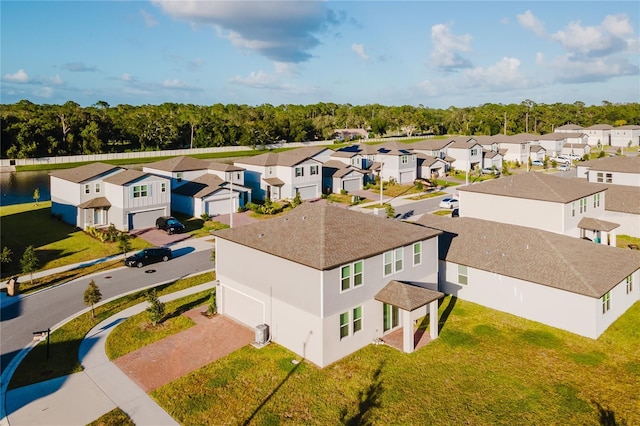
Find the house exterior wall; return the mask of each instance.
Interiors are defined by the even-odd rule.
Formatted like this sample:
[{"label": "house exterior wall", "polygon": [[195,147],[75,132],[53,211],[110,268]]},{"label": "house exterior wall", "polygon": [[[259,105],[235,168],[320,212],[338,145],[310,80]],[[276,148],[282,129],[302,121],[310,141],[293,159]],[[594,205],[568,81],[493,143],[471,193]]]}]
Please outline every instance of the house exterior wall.
[{"label": "house exterior wall", "polygon": [[196,210],[195,206],[199,199],[195,199],[189,196],[180,194],[172,194],[171,207],[172,210],[178,212],[194,216],[196,216],[194,212]]},{"label": "house exterior wall", "polygon": [[516,143],[500,142],[500,149],[506,149],[507,151],[505,154],[503,159],[507,161],[517,161],[520,163],[524,163],[528,160],[530,152],[530,142],[522,143]]},{"label": "house exterior wall", "polygon": [[587,137],[587,143],[592,146],[597,146],[598,144],[605,145],[611,145],[611,129],[583,129],[582,131]]},{"label": "house exterior wall", "polygon": [[61,215],[64,222],[75,226],[79,226],[78,210],[76,206],[80,204],[80,190],[81,192],[80,184],[75,183],[52,176],[50,178],[50,189],[52,205],[51,208],[51,213],[57,215]]},{"label": "house exterior wall", "polygon": [[[550,157],[556,157],[560,155],[562,151],[563,146],[567,139],[551,140],[547,140],[541,139],[536,142],[546,150],[546,154]],[[580,142],[575,142],[578,143]]]},{"label": "house exterior wall", "polygon": [[[221,189],[203,198],[197,199],[193,216],[199,217],[204,213],[208,213],[209,215],[220,214],[229,214],[233,209],[233,212],[237,212],[240,205],[240,194],[235,191],[230,195],[230,190],[226,189]],[[218,203],[222,203],[224,213],[211,211],[208,210],[208,203]],[[232,201],[229,199],[232,198]]]},{"label": "house exterior wall", "polygon": [[[104,184],[105,190],[105,194],[112,206],[109,208],[108,217],[109,222],[114,224],[117,229],[124,231],[129,231],[129,214],[134,213],[140,213],[152,210],[158,210],[158,216],[171,214],[171,199],[170,180],[156,175],[151,175],[122,186],[108,183]],[[147,197],[133,197],[134,187],[143,185],[147,185]],[[164,193],[162,190],[162,182],[165,188]]]},{"label": "house exterior wall", "polygon": [[[440,291],[490,308],[505,312],[594,339],[603,332],[638,299],[638,286],[636,285],[632,294],[625,294],[625,281],[618,285],[611,291],[611,308],[608,313],[602,314],[602,300],[530,282],[469,267],[467,269],[467,284],[460,284],[458,278],[458,264],[440,260]],[[634,284],[637,283],[637,271],[634,275]]]},{"label": "house exterior wall", "polygon": [[[482,150],[481,145],[477,144],[477,145],[467,148],[462,149],[458,148],[448,147],[448,155],[456,159],[453,165],[457,170],[469,170],[475,165],[482,166]],[[472,150],[475,150],[475,154],[472,154]]]},{"label": "house exterior wall", "polygon": [[[636,173],[610,172],[585,168],[588,182],[601,183],[608,183],[621,185],[640,187],[640,170]],[[607,179],[607,175],[611,175],[611,179]]]},{"label": "house exterior wall", "polygon": [[263,177],[275,177],[275,173],[273,173],[269,176],[265,176],[265,175],[269,169],[273,169],[276,167],[266,167],[254,165],[235,163],[246,169],[245,170],[244,175],[244,186],[249,187],[252,191],[252,197],[258,200],[264,200],[266,195],[266,184],[262,180]]},{"label": "house exterior wall", "polygon": [[[377,158],[378,162],[383,163],[382,170],[382,177],[383,181],[388,181],[392,179],[399,183],[413,183],[417,176],[417,160],[415,154],[409,153],[410,154],[396,155],[377,154]],[[403,164],[401,158],[406,157],[407,162]]]},{"label": "house exterior wall", "polygon": [[[282,186],[281,198],[294,198],[299,190],[303,199],[310,199],[320,197],[322,185],[322,164],[315,160],[309,159],[294,166],[277,166],[277,177],[286,183]],[[306,196],[306,192],[299,188],[314,187],[312,196]],[[296,169],[302,169],[302,176],[296,176]],[[312,175],[311,170],[313,166],[317,167],[317,173]]]},{"label": "house exterior wall", "polygon": [[[198,170],[192,171],[174,172],[168,171],[160,170],[149,167],[143,167],[142,171],[146,173],[150,173],[159,176],[165,177],[170,179],[171,189],[179,186],[187,182],[195,179],[207,173],[207,169]],[[182,174],[181,178],[177,178]]]},{"label": "house exterior wall", "polygon": [[604,220],[619,224],[621,226],[614,230],[617,235],[628,235],[633,237],[640,238],[640,215],[629,213],[620,212],[605,210],[603,220]]},{"label": "house exterior wall", "polygon": [[619,147],[638,146],[640,145],[640,128],[636,129],[626,129],[614,128],[611,132],[611,141],[610,139],[611,146]]}]

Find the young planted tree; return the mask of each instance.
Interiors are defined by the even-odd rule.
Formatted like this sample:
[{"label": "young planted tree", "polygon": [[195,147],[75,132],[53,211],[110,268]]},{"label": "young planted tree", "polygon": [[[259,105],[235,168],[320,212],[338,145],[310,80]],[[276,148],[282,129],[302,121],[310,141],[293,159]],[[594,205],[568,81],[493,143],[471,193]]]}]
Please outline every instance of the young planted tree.
[{"label": "young planted tree", "polygon": [[217,310],[216,293],[214,289],[211,294],[209,299],[209,303],[207,311],[207,315],[210,316],[217,314]]},{"label": "young planted tree", "polygon": [[121,233],[118,237],[118,245],[120,250],[123,254],[125,257],[127,252],[131,250],[131,243],[129,237],[129,235],[125,233]]},{"label": "young planted tree", "polygon": [[89,284],[84,293],[84,305],[91,306],[92,318],[95,318],[94,305],[102,300],[102,296],[99,288],[96,284],[94,280],[91,280]]},{"label": "young planted tree", "polygon": [[37,271],[38,265],[38,259],[34,247],[31,245],[26,248],[20,261],[21,266],[22,268],[22,272],[26,274],[30,274],[30,281],[33,286],[33,272]]},{"label": "young planted tree", "polygon": [[39,188],[34,189],[33,198],[35,200],[35,204],[37,207],[38,203],[39,199],[40,199],[40,195]]},{"label": "young planted tree", "polygon": [[150,322],[155,326],[159,324],[164,316],[165,310],[165,304],[159,300],[155,288],[147,294],[147,301],[150,305],[145,309],[149,314]]},{"label": "young planted tree", "polygon": [[3,264],[11,263],[12,259],[12,251],[6,246],[4,246],[0,254],[0,262]]}]

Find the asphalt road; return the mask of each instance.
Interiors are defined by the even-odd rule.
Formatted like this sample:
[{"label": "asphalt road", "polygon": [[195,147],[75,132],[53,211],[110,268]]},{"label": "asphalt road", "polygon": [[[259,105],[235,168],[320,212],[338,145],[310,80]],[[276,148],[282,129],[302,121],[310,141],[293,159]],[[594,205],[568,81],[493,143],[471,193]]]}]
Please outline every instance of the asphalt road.
[{"label": "asphalt road", "polygon": [[166,263],[162,262],[139,268],[131,268],[123,267],[76,280],[17,299],[19,300],[0,309],[0,372],[2,372],[10,362],[33,338],[33,332],[51,328],[67,318],[87,308],[83,301],[83,294],[92,278],[101,291],[103,301],[121,294],[151,286],[155,284],[178,279],[193,274],[211,269],[210,250],[195,251],[192,246],[174,250],[174,258]]}]

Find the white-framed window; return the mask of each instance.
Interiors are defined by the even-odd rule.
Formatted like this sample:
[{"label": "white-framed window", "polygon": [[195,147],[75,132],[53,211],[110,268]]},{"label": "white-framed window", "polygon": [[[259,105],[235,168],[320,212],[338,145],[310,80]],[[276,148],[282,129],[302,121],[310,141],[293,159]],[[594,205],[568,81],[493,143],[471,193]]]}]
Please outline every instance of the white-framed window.
[{"label": "white-framed window", "polygon": [[628,275],[630,276],[626,277],[626,293],[628,294],[632,292],[633,290],[633,277],[632,275]]},{"label": "white-framed window", "polygon": [[183,172],[177,172],[176,176],[177,180],[177,182],[181,182],[183,179]]},{"label": "white-framed window", "polygon": [[581,198],[579,202],[580,202],[580,212],[581,214],[587,211],[587,199],[585,198]]},{"label": "white-framed window", "polygon": [[413,244],[413,266],[416,266],[421,264],[422,258],[422,244],[421,242],[417,242]]},{"label": "white-framed window", "polygon": [[236,181],[240,181],[241,175],[240,173],[236,173]]},{"label": "white-framed window", "polygon": [[356,158],[351,158],[351,165],[358,167],[360,166],[360,163],[359,158],[355,157]]},{"label": "white-framed window", "polygon": [[467,285],[468,283],[468,270],[466,265],[458,265],[458,283],[460,284]]},{"label": "white-framed window", "polygon": [[610,310],[610,292],[608,292],[601,298],[602,304],[602,313],[604,314]]},{"label": "white-framed window", "polygon": [[349,312],[345,312],[341,314],[340,315],[340,338],[341,340],[349,335]]},{"label": "white-framed window", "polygon": [[394,250],[394,265],[395,271],[393,272],[398,272],[403,270],[403,251],[404,251],[402,247],[401,247]]},{"label": "white-framed window", "polygon": [[478,151],[477,148],[472,148],[470,151],[470,155],[473,156],[477,155]]},{"label": "white-framed window", "polygon": [[384,253],[383,258],[384,265],[383,268],[383,275],[386,276],[391,275],[393,272],[393,253],[394,252],[390,251]]},{"label": "white-framed window", "polygon": [[596,176],[597,176],[597,182],[598,182],[602,183],[603,181],[603,174],[602,172],[598,172]]},{"label": "white-framed window", "polygon": [[95,183],[95,191],[96,193],[100,193],[101,188],[100,187],[100,183]]},{"label": "white-framed window", "polygon": [[166,182],[162,182],[161,185],[161,191],[162,193],[166,192]]},{"label": "white-framed window", "polygon": [[354,334],[359,331],[362,330],[362,306],[359,306],[355,308],[354,307],[353,312],[352,328]]},{"label": "white-framed window", "polygon": [[313,175],[317,175],[319,171],[319,166],[317,165],[314,165],[310,166],[310,174]]},{"label": "white-framed window", "polygon": [[572,202],[571,209],[571,213],[572,217],[575,217],[576,207],[576,202],[574,202],[576,201]]},{"label": "white-framed window", "polygon": [[606,173],[605,178],[605,182],[608,183],[612,183],[612,173]]},{"label": "white-framed window", "polygon": [[148,187],[145,183],[145,185],[139,185],[133,186],[133,198],[140,198],[147,197],[148,195]]},{"label": "white-framed window", "polygon": [[596,208],[600,206],[600,194],[598,193],[596,194],[594,194],[594,208]]},{"label": "white-framed window", "polygon": [[403,247],[395,249],[391,251],[385,252],[383,255],[383,273],[385,277],[392,274],[403,270]]},{"label": "white-framed window", "polygon": [[90,184],[85,184],[84,186],[85,194],[90,194]]},{"label": "white-framed window", "polygon": [[295,170],[295,177],[300,177],[304,176],[304,171],[303,167],[296,167]]},{"label": "white-framed window", "polygon": [[408,155],[402,155],[401,158],[401,164],[408,164]]},{"label": "white-framed window", "polygon": [[363,284],[363,261],[358,261],[341,267],[341,291],[345,291],[359,286]]}]

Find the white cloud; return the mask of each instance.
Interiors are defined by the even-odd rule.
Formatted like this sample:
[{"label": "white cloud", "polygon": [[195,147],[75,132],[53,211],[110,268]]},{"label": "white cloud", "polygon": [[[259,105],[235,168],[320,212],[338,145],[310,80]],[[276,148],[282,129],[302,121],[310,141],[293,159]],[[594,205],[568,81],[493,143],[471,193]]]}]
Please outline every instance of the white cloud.
[{"label": "white cloud", "polygon": [[82,62],[71,62],[62,65],[61,68],[68,71],[75,72],[92,72],[96,71],[96,67],[94,66],[90,66],[86,65]]},{"label": "white cloud", "polygon": [[431,60],[436,67],[447,70],[452,70],[462,68],[470,68],[472,65],[470,61],[462,57],[458,52],[467,52],[471,50],[470,45],[472,40],[471,36],[467,34],[463,35],[453,35],[448,25],[442,24],[436,24],[431,29],[431,37],[433,45],[433,50],[431,54]]},{"label": "white cloud", "polygon": [[166,88],[177,89],[187,88],[187,86],[185,83],[178,79],[167,79],[163,81],[162,86]]},{"label": "white cloud", "polygon": [[130,74],[126,73],[123,73],[121,76],[121,80],[128,82],[133,82],[135,81],[135,77]]},{"label": "white cloud", "polygon": [[257,72],[251,72],[248,76],[244,77],[237,75],[229,80],[230,83],[237,84],[254,88],[277,88],[282,87],[275,76],[261,70]]},{"label": "white cloud", "polygon": [[256,52],[274,61],[299,63],[311,58],[310,51],[321,43],[318,36],[341,21],[337,15],[328,7],[326,2],[306,1],[296,2],[294,7],[288,1],[265,1],[261,2],[247,1],[169,1],[154,0],[153,4],[161,8],[164,13],[173,17],[185,20],[193,25],[202,24],[214,25],[218,36],[227,39],[235,46],[242,49]]},{"label": "white cloud", "polygon": [[275,73],[279,75],[290,76],[295,76],[299,75],[298,65],[292,63],[274,62]]},{"label": "white cloud", "polygon": [[53,90],[51,87],[43,86],[45,87],[41,87],[34,91],[34,94],[40,97],[45,98],[51,98],[53,95]]},{"label": "white cloud", "polygon": [[545,36],[546,32],[544,25],[541,21],[537,19],[529,9],[525,13],[517,15],[516,17],[521,26],[531,31],[538,36],[541,37]]},{"label": "white cloud", "polygon": [[9,82],[18,83],[25,83],[29,82],[29,78],[26,72],[22,69],[21,69],[16,72],[17,73],[11,74],[5,74],[2,79],[5,81]]},{"label": "white cloud", "polygon": [[365,50],[364,45],[360,44],[352,44],[351,49],[362,59],[366,61],[368,61],[370,57],[366,54]]},{"label": "white cloud", "polygon": [[544,60],[544,54],[541,52],[537,52],[536,55],[536,64],[540,65],[543,64]]},{"label": "white cloud", "polygon": [[159,23],[155,17],[150,13],[142,9],[141,8],[140,13],[142,16],[144,21],[145,27],[150,28],[157,26]]},{"label": "white cloud", "polygon": [[47,80],[50,82],[56,85],[61,85],[65,84],[65,82],[58,74],[54,77],[52,77]]},{"label": "white cloud", "polygon": [[528,84],[526,79],[520,71],[521,61],[516,58],[503,57],[499,62],[486,68],[479,67],[472,70],[468,70],[464,72],[465,86],[472,87],[486,87],[493,91],[503,91],[515,88],[526,88]]}]

